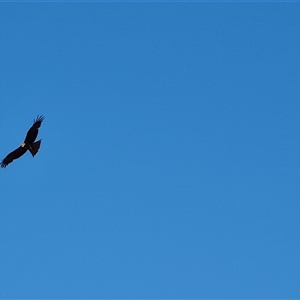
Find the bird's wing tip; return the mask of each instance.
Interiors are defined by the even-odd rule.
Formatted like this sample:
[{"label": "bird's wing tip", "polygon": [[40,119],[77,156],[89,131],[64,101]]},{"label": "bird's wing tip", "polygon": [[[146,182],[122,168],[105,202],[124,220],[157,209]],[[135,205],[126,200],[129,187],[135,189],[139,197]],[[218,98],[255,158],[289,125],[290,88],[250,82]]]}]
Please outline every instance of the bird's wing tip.
[{"label": "bird's wing tip", "polygon": [[42,115],[37,115],[36,119],[34,119],[34,123],[37,122],[41,122],[46,118]]}]

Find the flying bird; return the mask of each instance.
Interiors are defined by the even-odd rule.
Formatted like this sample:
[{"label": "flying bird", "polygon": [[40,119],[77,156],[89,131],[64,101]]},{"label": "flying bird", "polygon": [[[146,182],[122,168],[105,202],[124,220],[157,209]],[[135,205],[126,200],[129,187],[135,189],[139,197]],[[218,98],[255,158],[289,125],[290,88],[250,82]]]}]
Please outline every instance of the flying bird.
[{"label": "flying bird", "polygon": [[33,124],[27,133],[24,141],[19,147],[10,153],[2,160],[1,165],[2,168],[6,168],[8,164],[9,164],[14,160],[20,157],[25,154],[28,149],[34,158],[35,154],[36,155],[39,150],[41,143],[41,139],[35,142],[36,139],[38,134],[39,129],[44,119],[43,115],[39,116],[39,114],[35,120],[34,120]]}]

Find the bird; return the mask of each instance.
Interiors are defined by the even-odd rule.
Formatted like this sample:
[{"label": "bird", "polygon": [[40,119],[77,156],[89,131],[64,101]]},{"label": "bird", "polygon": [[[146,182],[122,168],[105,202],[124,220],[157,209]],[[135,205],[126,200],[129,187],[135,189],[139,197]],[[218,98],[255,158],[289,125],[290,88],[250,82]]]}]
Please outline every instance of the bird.
[{"label": "bird", "polygon": [[29,150],[33,157],[36,155],[39,150],[41,143],[41,139],[37,141],[35,141],[37,137],[39,130],[44,119],[44,115],[38,115],[35,120],[34,118],[33,124],[28,131],[25,138],[24,142],[16,149],[11,152],[2,160],[1,164],[0,164],[2,168],[6,168],[13,160],[17,159],[26,153],[27,150]]}]

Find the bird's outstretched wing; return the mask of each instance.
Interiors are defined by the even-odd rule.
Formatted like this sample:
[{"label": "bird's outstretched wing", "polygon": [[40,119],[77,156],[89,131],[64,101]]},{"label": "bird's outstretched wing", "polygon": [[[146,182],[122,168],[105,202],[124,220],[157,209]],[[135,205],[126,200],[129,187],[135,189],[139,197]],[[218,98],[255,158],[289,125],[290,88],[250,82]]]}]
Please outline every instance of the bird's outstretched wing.
[{"label": "bird's outstretched wing", "polygon": [[37,116],[37,117],[34,121],[33,125],[31,127],[28,131],[26,135],[24,143],[25,142],[26,144],[30,144],[34,142],[38,134],[38,128],[40,128],[42,121],[43,123],[44,117],[42,114],[41,116]]},{"label": "bird's outstretched wing", "polygon": [[28,150],[24,147],[21,147],[20,145],[20,147],[16,149],[10,153],[2,160],[1,164],[0,164],[2,168],[6,168],[6,166],[12,162],[14,160],[22,156]]}]

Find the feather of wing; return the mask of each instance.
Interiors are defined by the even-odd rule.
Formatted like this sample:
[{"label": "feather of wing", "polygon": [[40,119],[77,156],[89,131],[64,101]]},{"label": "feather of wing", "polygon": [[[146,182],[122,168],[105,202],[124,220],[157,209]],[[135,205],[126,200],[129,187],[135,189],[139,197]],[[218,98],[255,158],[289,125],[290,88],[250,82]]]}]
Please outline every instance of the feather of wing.
[{"label": "feather of wing", "polygon": [[27,149],[23,147],[20,147],[11,152],[3,159],[1,163],[1,167],[4,168],[10,163],[14,160],[22,156],[27,150]]},{"label": "feather of wing", "polygon": [[28,131],[26,135],[24,143],[25,142],[26,144],[30,144],[34,142],[38,134],[38,127],[39,129],[44,119],[44,117],[42,114],[41,116],[37,116],[37,117],[34,121],[33,125],[31,127]]}]

